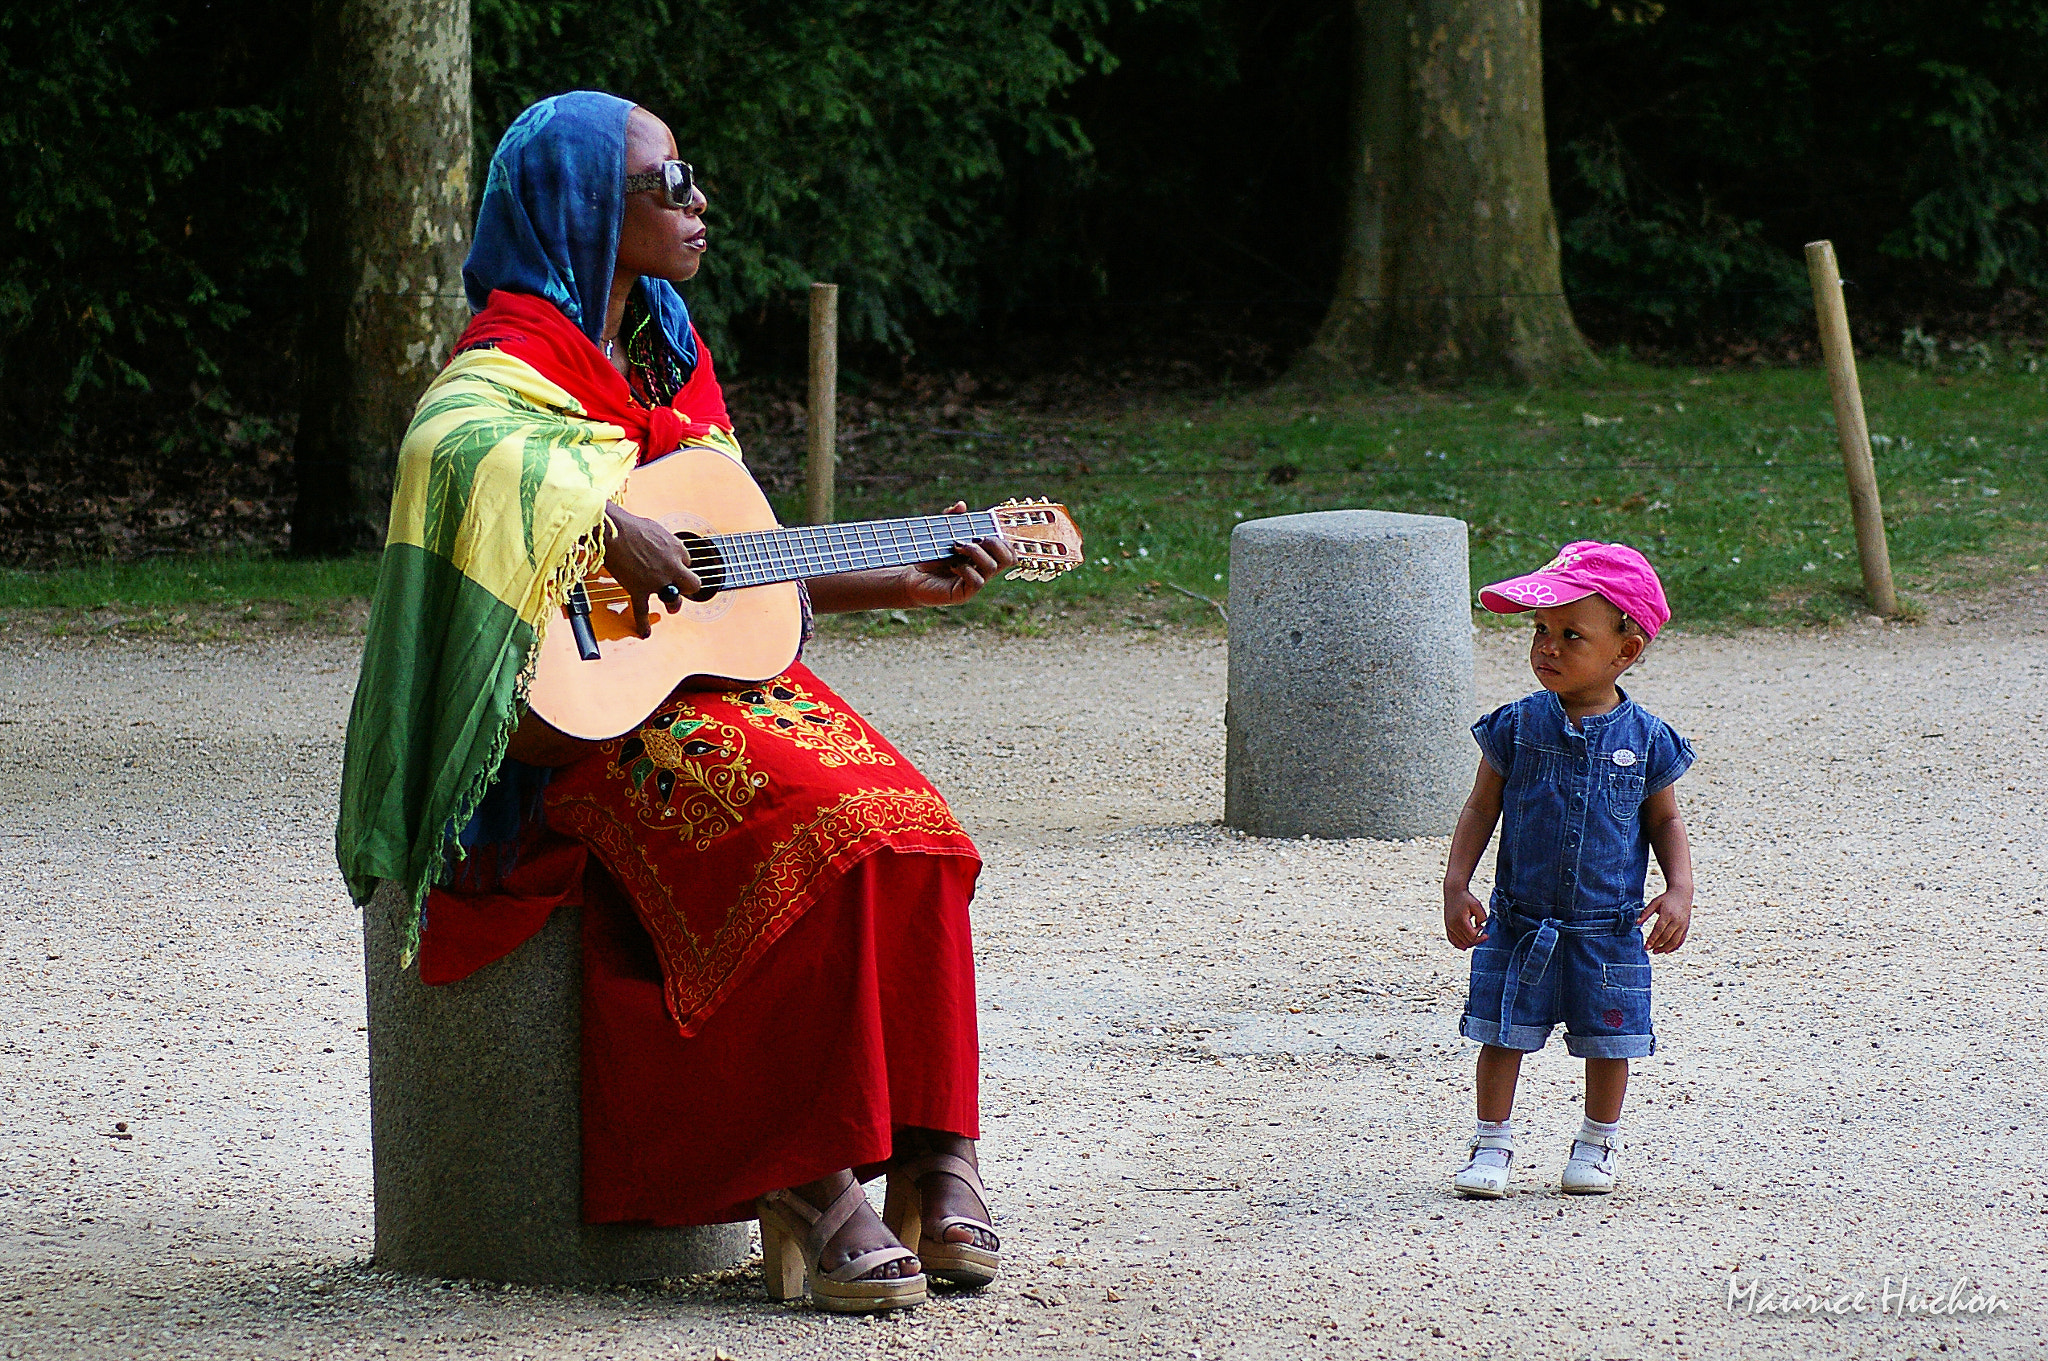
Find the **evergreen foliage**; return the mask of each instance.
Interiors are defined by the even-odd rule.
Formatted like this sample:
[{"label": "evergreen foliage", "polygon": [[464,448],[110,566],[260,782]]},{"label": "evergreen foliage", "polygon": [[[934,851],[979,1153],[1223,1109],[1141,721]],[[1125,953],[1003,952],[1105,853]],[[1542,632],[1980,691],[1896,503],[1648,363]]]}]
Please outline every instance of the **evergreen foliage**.
[{"label": "evergreen foliage", "polygon": [[[2048,5],[2034,0],[1990,0],[1974,5],[1874,4],[1853,0],[1797,5],[1772,0],[1554,0],[1546,8],[1547,101],[1569,293],[1622,295],[1631,310],[1670,320],[1771,325],[1806,313],[1802,243],[1827,237],[1864,278],[1883,271],[1883,259],[1934,262],[1945,282],[2048,289],[2048,259],[2041,238],[2048,183]],[[1731,290],[1783,291],[1769,306],[1728,309]]]},{"label": "evergreen foliage", "polygon": [[[712,194],[716,265],[690,293],[700,318],[740,342],[806,280],[836,278],[853,335],[903,347],[946,317],[1092,328],[1177,300],[1189,307],[1248,297],[1315,311],[1327,297],[1342,237],[1351,36],[1345,7],[1297,0],[475,0],[478,158],[526,101],[554,90],[594,85],[640,99],[669,121]],[[1803,312],[1800,244],[1827,235],[1861,276],[1990,288],[2048,289],[2048,0],[1987,0],[1971,6],[1755,0],[1552,0],[1545,7],[1549,130],[1569,292],[1623,309],[1679,341],[1703,328],[1776,325]],[[295,406],[289,363],[302,279],[305,13],[251,0],[11,0],[0,17],[0,376],[7,415],[0,456],[127,438],[182,457],[231,428],[230,413],[287,420]],[[1764,302],[1726,311],[1745,289]]]},{"label": "evergreen foliage", "polygon": [[70,428],[78,411],[129,393],[169,396],[156,410],[169,415],[217,400],[222,356],[246,322],[272,322],[293,300],[302,224],[298,174],[287,137],[305,33],[294,10],[236,0],[170,6],[159,0],[11,0],[0,13],[0,384],[12,419],[0,446]]},{"label": "evergreen foliage", "polygon": [[689,290],[693,313],[710,328],[820,278],[840,284],[842,323],[854,337],[901,344],[910,319],[966,308],[975,267],[1006,225],[993,207],[1008,145],[1028,155],[1070,156],[1089,145],[1074,117],[1051,106],[1053,96],[1087,70],[1106,68],[1109,56],[1097,38],[1103,0],[476,0],[477,153],[486,159],[500,131],[530,101],[569,88],[600,88],[636,100],[667,120],[708,193],[715,265]]}]

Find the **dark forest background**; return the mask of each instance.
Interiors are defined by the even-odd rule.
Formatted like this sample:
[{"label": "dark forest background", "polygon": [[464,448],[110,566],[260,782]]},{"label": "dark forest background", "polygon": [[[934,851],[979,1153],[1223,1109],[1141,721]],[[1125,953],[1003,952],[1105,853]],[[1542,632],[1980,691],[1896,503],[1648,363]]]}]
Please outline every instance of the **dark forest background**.
[{"label": "dark forest background", "polygon": [[[1348,6],[1294,0],[475,0],[476,157],[479,170],[503,125],[532,97],[582,85],[629,94],[669,120],[712,195],[714,251],[689,299],[732,375],[770,390],[802,365],[801,286],[816,277],[841,283],[853,393],[973,372],[1060,390],[1261,382],[1279,374],[1328,306],[1343,229],[1352,39]],[[1905,327],[1956,340],[2041,334],[2048,154],[2048,3],[1548,1],[1543,8],[1551,165],[1568,294],[1595,344],[1688,361],[1766,361],[1799,353],[1808,311],[1800,245],[1829,236],[1845,262],[1862,339],[1894,350]],[[0,12],[0,395],[0,540],[37,512],[22,487],[203,479],[217,491],[220,542],[287,476],[304,274],[306,24],[302,8],[233,0],[16,0]],[[82,525],[65,541],[82,554],[121,551]]]}]

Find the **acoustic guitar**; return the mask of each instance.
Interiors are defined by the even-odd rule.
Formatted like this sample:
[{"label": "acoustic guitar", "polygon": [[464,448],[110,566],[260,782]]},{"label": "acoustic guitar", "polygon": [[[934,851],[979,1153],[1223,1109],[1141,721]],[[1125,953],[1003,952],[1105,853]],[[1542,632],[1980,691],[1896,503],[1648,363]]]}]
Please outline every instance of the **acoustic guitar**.
[{"label": "acoustic guitar", "polygon": [[798,655],[802,624],[797,581],[841,572],[944,560],[958,541],[1001,536],[1019,556],[1009,577],[1045,581],[1083,563],[1082,539],[1066,507],[1047,502],[1010,501],[982,512],[784,528],[746,468],[718,451],[690,447],[635,468],[621,498],[624,509],[662,524],[681,539],[704,589],[673,614],[650,610],[651,637],[637,637],[628,593],[601,569],[572,593],[555,625],[546,630],[528,697],[529,711],[562,735],[587,741],[602,741],[632,730],[686,679],[756,683],[779,676]]}]

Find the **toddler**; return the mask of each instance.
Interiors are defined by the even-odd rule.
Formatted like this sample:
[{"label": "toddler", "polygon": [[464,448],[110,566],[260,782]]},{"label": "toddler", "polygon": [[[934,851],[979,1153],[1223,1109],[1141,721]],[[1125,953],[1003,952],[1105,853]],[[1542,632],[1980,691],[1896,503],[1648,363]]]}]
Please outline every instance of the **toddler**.
[{"label": "toddler", "polygon": [[[1602,1194],[1613,1190],[1629,1058],[1653,1054],[1649,954],[1678,950],[1688,933],[1694,891],[1689,849],[1673,786],[1695,759],[1689,742],[1633,702],[1616,684],[1671,616],[1660,581],[1644,556],[1628,546],[1585,541],[1568,544],[1548,566],[1483,589],[1480,603],[1496,613],[1534,612],[1530,663],[1542,689],[1485,717],[1472,730],[1484,757],[1455,831],[1443,888],[1446,936],[1457,949],[1473,949],[1469,995],[1460,1033],[1483,1044],[1477,1064],[1477,1129],[1453,1186],[1466,1196],[1498,1198],[1506,1193],[1515,1149],[1511,1113],[1522,1054],[1543,1048],[1555,1024],[1564,1023],[1566,1051],[1586,1061],[1585,1117],[1561,1177],[1566,1194]],[[1470,891],[1471,877],[1498,821],[1501,832],[1490,911]],[[1654,850],[1668,887],[1645,907],[1643,903],[1648,854]]]}]

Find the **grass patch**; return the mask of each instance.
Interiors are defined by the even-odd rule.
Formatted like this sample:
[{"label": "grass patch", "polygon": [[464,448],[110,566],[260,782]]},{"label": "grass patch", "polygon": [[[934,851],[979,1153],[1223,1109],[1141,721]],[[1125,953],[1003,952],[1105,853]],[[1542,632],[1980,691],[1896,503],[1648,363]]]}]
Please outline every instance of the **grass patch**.
[{"label": "grass patch", "polygon": [[[1455,516],[1471,524],[1474,586],[1542,564],[1562,542],[1582,538],[1632,542],[1658,564],[1680,624],[1823,622],[1865,608],[1826,382],[1820,370],[1693,371],[1616,362],[1594,380],[1565,387],[1437,393],[1390,389],[1341,399],[1280,390],[1077,420],[998,412],[967,419],[958,431],[849,430],[840,515],[849,520],[928,511],[958,496],[978,508],[1011,495],[1048,495],[1072,507],[1088,538],[1088,567],[1052,584],[996,589],[958,612],[835,621],[833,631],[895,631],[991,624],[1026,634],[1081,623],[1220,628],[1231,528],[1242,519],[1353,506]],[[1861,373],[1896,573],[1902,591],[1923,595],[2011,578],[2048,561],[2048,439],[2039,422],[2048,376],[2008,368],[1941,377],[1880,360]],[[0,572],[0,609],[132,611],[152,619],[190,606],[316,620],[373,589],[377,559],[370,555],[328,563],[239,557],[173,558],[45,572]],[[777,497],[783,515],[797,518],[801,496]]]},{"label": "grass patch", "polygon": [[[1049,495],[1072,506],[1088,538],[1088,568],[1051,585],[989,593],[962,616],[1034,627],[1062,617],[1220,623],[1213,608],[1180,592],[1224,597],[1230,529],[1242,519],[1352,506],[1453,516],[1471,524],[1473,585],[1538,567],[1564,542],[1581,538],[1634,543],[1657,563],[1680,623],[1816,623],[1864,611],[1855,543],[1825,375],[1816,370],[1695,371],[1621,363],[1591,381],[1567,387],[1437,393],[1390,390],[1342,399],[1282,391],[1068,424],[1023,418],[992,423],[919,450],[917,477],[879,478],[841,498],[844,518],[910,513],[958,495],[977,507],[1010,494]],[[2048,555],[2048,440],[2039,422],[2048,376],[2013,370],[1936,377],[1891,361],[1865,363],[1862,378],[1898,586],[1916,594],[1989,583],[2038,567]]]},{"label": "grass patch", "polygon": [[47,571],[0,571],[0,608],[158,612],[179,607],[230,609],[261,603],[305,605],[368,597],[374,588],[378,558],[373,553],[343,559],[308,561],[237,555],[161,557],[133,562],[101,563]]}]

